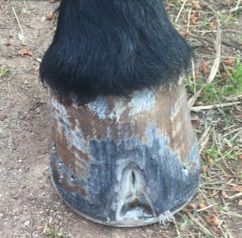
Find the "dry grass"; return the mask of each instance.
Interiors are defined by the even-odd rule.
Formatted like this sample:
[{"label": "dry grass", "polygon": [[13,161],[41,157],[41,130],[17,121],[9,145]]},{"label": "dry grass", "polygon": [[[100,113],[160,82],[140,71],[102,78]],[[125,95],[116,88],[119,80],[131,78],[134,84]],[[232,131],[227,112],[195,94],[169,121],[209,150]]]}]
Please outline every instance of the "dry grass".
[{"label": "dry grass", "polygon": [[201,181],[197,194],[190,205],[177,216],[175,227],[177,232],[177,237],[241,237],[242,213],[242,172],[242,109],[241,105],[242,91],[242,42],[241,11],[242,1],[197,1],[187,0],[173,1],[167,1],[167,7],[172,14],[172,19],[181,33],[185,36],[194,48],[195,54],[195,62],[192,67],[192,78],[188,80],[187,85],[189,100],[193,112],[192,117],[200,142],[200,148],[202,164]]}]

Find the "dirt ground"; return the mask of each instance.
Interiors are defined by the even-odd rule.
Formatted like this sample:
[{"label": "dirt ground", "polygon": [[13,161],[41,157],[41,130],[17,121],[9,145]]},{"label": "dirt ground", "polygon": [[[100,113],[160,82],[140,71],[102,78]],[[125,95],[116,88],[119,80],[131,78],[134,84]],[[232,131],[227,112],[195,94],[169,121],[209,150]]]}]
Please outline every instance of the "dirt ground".
[{"label": "dirt ground", "polygon": [[[57,7],[59,3],[50,3],[46,1],[10,1],[0,0],[0,66],[6,67],[6,77],[0,77],[0,238],[55,237],[93,238],[97,237],[124,238],[147,238],[176,237],[177,233],[174,224],[167,229],[161,228],[159,224],[142,228],[126,229],[120,229],[101,226],[88,221],[76,215],[62,203],[52,186],[49,177],[49,155],[50,113],[48,107],[48,96],[46,91],[39,82],[38,75],[39,62],[48,46],[52,37],[55,27],[55,21],[46,20],[46,16]],[[234,237],[239,238],[241,233],[238,229],[242,227],[242,223],[239,217],[235,221],[236,226],[231,226],[231,231],[235,230]],[[24,37],[24,46],[20,28],[17,22],[14,12],[17,14]],[[204,235],[198,236],[194,233],[194,237],[207,237]]]}]

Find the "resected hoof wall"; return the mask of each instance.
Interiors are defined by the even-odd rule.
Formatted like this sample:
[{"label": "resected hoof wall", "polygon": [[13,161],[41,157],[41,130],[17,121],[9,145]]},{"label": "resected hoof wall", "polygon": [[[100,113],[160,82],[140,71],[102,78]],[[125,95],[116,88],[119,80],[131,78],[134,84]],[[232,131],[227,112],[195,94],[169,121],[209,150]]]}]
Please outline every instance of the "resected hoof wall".
[{"label": "resected hoof wall", "polygon": [[199,179],[200,164],[197,141],[192,128],[189,111],[187,104],[184,85],[180,83],[154,89],[137,91],[129,97],[99,97],[93,101],[80,105],[73,100],[72,103],[60,102],[53,92],[51,101],[53,116],[53,148],[51,159],[52,180],[55,187],[63,200],[75,211],[82,216],[95,222],[113,226],[126,227],[142,226],[169,219],[169,216],[174,214],[182,208],[191,198],[195,194]]}]

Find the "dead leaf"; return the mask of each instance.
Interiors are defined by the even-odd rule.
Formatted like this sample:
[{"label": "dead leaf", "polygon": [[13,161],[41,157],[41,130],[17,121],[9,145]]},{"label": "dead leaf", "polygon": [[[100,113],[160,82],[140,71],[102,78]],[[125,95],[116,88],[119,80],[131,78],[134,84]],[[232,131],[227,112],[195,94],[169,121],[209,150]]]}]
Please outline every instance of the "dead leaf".
[{"label": "dead leaf", "polygon": [[185,37],[189,36],[189,32],[185,31],[180,31],[179,33],[184,37],[187,38]]},{"label": "dead leaf", "polygon": [[192,25],[196,25],[199,19],[199,17],[197,13],[192,13],[190,19],[190,24]]},{"label": "dead leaf", "polygon": [[228,199],[229,198],[228,194],[224,191],[222,191],[221,194],[224,199]]},{"label": "dead leaf", "polygon": [[50,14],[49,12],[46,16],[46,20],[51,21],[54,19],[55,19],[55,15],[52,11]]},{"label": "dead leaf", "polygon": [[18,55],[23,57],[28,56],[33,56],[33,55],[32,51],[31,51],[26,48],[22,48],[22,49],[18,51]]},{"label": "dead leaf", "polygon": [[218,218],[217,219],[217,215],[216,217],[213,213],[213,215],[209,215],[211,216],[206,217],[206,221],[209,225],[214,226],[218,226],[220,222]]},{"label": "dead leaf", "polygon": [[234,185],[233,187],[232,185],[231,191],[234,192],[242,192],[242,186],[238,185]]},{"label": "dead leaf", "polygon": [[232,66],[234,63],[234,59],[230,57],[225,59],[224,59],[223,63],[226,65]]},{"label": "dead leaf", "polygon": [[209,26],[210,30],[215,30],[217,27],[217,25],[215,21],[211,21],[210,23],[209,21]]},{"label": "dead leaf", "polygon": [[203,76],[206,76],[208,71],[207,68],[207,63],[203,61],[202,60],[200,67],[201,72]]},{"label": "dead leaf", "polygon": [[203,9],[209,9],[209,7],[208,3],[204,2],[201,2],[200,5]]},{"label": "dead leaf", "polygon": [[190,205],[189,203],[187,207],[192,210],[196,209],[196,205],[194,203],[190,203]]},{"label": "dead leaf", "polygon": [[203,166],[202,168],[202,172],[205,173],[207,173],[209,170],[208,166]]},{"label": "dead leaf", "polygon": [[198,10],[201,9],[200,2],[198,1],[193,0],[192,3],[192,7],[194,10]]},{"label": "dead leaf", "polygon": [[221,73],[221,76],[220,74],[221,81],[227,81],[228,79],[228,77],[226,73]]},{"label": "dead leaf", "polygon": [[198,203],[198,209],[202,209],[206,208],[206,205],[204,203],[200,203],[199,205]]},{"label": "dead leaf", "polygon": [[226,0],[226,4],[229,6],[231,6],[232,5],[234,1],[232,0]]}]

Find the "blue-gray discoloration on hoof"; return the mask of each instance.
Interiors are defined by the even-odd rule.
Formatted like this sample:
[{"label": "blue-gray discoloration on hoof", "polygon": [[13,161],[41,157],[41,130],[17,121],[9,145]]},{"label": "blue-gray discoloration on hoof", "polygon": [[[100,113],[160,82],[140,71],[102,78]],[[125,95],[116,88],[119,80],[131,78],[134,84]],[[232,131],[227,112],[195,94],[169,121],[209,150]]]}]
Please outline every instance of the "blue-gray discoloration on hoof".
[{"label": "blue-gray discoloration on hoof", "polygon": [[[178,160],[177,156],[168,149],[163,150],[162,156],[156,151],[162,151],[156,141],[150,148],[144,145],[136,146],[136,149],[125,151],[123,146],[117,147],[110,141],[102,142],[96,142],[92,141],[90,145],[93,157],[97,156],[91,167],[89,178],[85,186],[89,195],[81,197],[78,190],[74,193],[64,189],[58,179],[54,181],[59,192],[64,199],[73,209],[94,219],[115,225],[127,225],[132,224],[132,219],[140,219],[140,222],[147,220],[151,220],[167,211],[171,211],[184,204],[194,195],[198,183],[199,165],[198,161],[193,159],[197,157],[198,152],[196,147],[193,148],[186,162],[188,164],[193,164],[193,168],[189,170]],[[67,177],[66,181],[83,187],[83,181],[78,181],[74,174],[67,168],[63,168],[55,154],[51,158],[52,168],[56,171],[62,171]],[[126,170],[133,171],[134,174],[139,173],[139,178],[132,178],[140,180],[134,186],[138,187],[138,193],[134,190],[134,194],[131,189],[125,195],[125,190],[122,186],[124,181],[129,179],[125,173]],[[129,216],[122,212],[123,207],[129,215]],[[133,218],[131,213],[132,209],[134,210]],[[131,206],[129,209],[124,206]],[[128,180],[124,184],[128,185]],[[142,208],[145,211],[141,212]],[[132,187],[132,181],[130,183]]]},{"label": "blue-gray discoloration on hoof", "polygon": [[[139,96],[137,91],[133,97],[121,99],[111,98],[99,98],[95,101],[79,108],[75,105],[63,106],[54,99],[52,103],[55,121],[53,133],[53,141],[56,148],[51,155],[51,163],[53,183],[64,201],[75,211],[85,217],[96,222],[116,226],[141,226],[168,219],[167,214],[173,215],[186,204],[195,193],[199,180],[199,174],[200,168],[198,146],[192,131],[188,108],[185,100],[183,85],[169,89],[177,92],[176,97],[169,97],[173,93],[166,89],[157,92],[152,90],[147,93],[141,92]],[[120,110],[116,105],[128,105]],[[134,103],[137,98],[139,103]],[[148,100],[145,94],[149,95]]]}]

